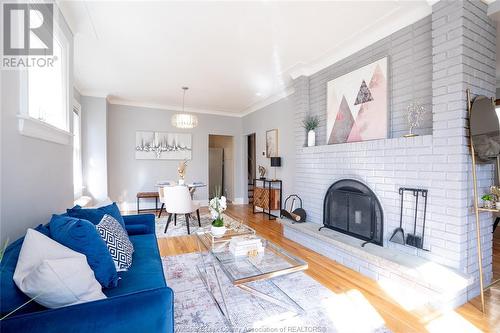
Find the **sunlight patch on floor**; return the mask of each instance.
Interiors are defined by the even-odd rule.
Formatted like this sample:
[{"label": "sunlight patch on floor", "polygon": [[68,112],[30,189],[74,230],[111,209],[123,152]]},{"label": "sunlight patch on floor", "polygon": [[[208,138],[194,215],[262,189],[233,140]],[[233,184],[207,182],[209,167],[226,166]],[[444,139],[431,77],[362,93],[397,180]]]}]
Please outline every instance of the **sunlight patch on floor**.
[{"label": "sunlight patch on floor", "polygon": [[443,266],[433,262],[428,262],[421,265],[416,268],[422,279],[424,281],[432,282],[433,285],[439,287],[439,289],[446,293],[455,293],[464,289],[469,285],[468,280],[464,277],[449,269]]},{"label": "sunlight patch on floor", "polygon": [[423,307],[428,303],[430,296],[408,285],[406,285],[393,279],[383,278],[378,281],[379,285],[384,291],[387,294],[407,311],[411,311],[416,310]]},{"label": "sunlight patch on floor", "polygon": [[385,326],[385,322],[378,312],[358,290],[350,290],[344,293],[339,294],[322,302],[324,310],[334,324],[336,329],[340,332],[372,332],[375,330]]},{"label": "sunlight patch on floor", "polygon": [[468,321],[454,311],[449,311],[438,317],[429,322],[426,327],[429,333],[453,332],[470,333],[478,333],[482,332]]}]

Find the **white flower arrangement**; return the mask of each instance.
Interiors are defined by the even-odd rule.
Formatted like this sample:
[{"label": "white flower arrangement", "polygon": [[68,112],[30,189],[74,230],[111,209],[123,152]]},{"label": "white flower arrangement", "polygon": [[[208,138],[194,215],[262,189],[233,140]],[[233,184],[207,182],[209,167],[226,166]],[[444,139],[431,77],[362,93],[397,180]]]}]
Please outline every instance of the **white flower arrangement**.
[{"label": "white flower arrangement", "polygon": [[[209,210],[211,215],[214,220],[214,223],[219,221],[223,223],[222,214],[227,208],[227,202],[225,196],[220,196],[222,197],[215,197],[209,201]],[[216,223],[219,224],[221,223]]]},{"label": "white flower arrangement", "polygon": [[225,196],[220,196],[220,191],[216,191],[216,193],[215,197],[210,200],[209,205],[209,210],[211,215],[214,220],[212,223],[213,226],[218,227],[223,227],[224,225],[223,221],[222,214],[227,208],[227,201]]}]

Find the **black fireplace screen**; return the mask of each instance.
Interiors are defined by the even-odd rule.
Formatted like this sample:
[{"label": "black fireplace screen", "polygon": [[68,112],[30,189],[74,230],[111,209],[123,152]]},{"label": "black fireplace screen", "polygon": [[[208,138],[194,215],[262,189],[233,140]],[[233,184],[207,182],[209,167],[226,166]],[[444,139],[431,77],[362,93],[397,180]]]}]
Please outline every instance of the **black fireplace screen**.
[{"label": "black fireplace screen", "polygon": [[362,183],[356,180],[350,179],[344,179],[337,182],[330,186],[326,194],[324,202],[324,219],[323,223],[325,227],[335,230],[378,245],[383,245],[383,215],[380,203],[372,190]]}]

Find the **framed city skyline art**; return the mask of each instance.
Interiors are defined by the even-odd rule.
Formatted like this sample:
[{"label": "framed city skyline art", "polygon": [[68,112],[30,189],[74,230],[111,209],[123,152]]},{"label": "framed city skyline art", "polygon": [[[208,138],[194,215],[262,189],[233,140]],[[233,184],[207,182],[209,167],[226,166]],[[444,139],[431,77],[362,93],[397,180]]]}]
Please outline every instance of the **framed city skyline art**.
[{"label": "framed city skyline art", "polygon": [[192,157],[192,135],[189,133],[175,133],[151,131],[136,131],[135,149],[136,159],[172,160],[190,160]]},{"label": "framed city skyline art", "polygon": [[388,59],[386,57],[328,82],[327,87],[327,144],[334,144],[387,138],[388,130],[388,82],[387,73]]}]

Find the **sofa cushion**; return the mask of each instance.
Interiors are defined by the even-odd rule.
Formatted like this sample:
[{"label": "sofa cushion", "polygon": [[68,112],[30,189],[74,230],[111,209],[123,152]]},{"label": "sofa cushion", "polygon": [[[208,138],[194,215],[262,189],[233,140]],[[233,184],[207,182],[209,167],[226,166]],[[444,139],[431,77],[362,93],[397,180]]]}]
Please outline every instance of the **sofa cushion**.
[{"label": "sofa cushion", "polygon": [[[9,245],[6,249],[0,265],[0,289],[1,293],[0,302],[0,314],[3,316],[19,307],[30,300],[15,284],[13,278],[14,273],[22,245],[24,241],[25,237],[21,237]],[[27,313],[41,310],[45,308],[35,302],[29,302],[15,312],[18,313]],[[47,236],[50,234],[49,229],[45,226],[41,224],[34,229]]]},{"label": "sofa cushion", "polygon": [[122,216],[116,203],[109,204],[110,205],[97,208],[81,208],[80,206],[76,206],[70,209],[67,209],[67,214],[72,217],[83,219],[87,220],[91,222],[95,225],[99,224],[102,219],[106,214],[110,215],[118,221],[125,230],[125,224]]},{"label": "sofa cushion", "polygon": [[126,228],[129,235],[146,234],[155,234],[155,224],[156,224],[155,220],[156,218],[154,214],[142,214],[138,215],[125,215],[123,216]]},{"label": "sofa cushion", "polygon": [[146,234],[140,235],[129,236],[134,248],[133,263],[129,270],[124,272],[119,272],[120,280],[117,288],[107,289],[103,291],[108,297],[123,295],[145,290],[149,290],[164,287],[166,286],[163,269],[155,234]]},{"label": "sofa cushion", "polygon": [[147,226],[142,224],[132,225],[127,225],[126,223],[126,230],[129,236],[130,235],[137,235],[144,234],[148,233],[148,228]]},{"label": "sofa cushion", "polygon": [[93,224],[86,220],[65,216],[53,215],[49,226],[51,238],[63,245],[86,256],[89,265],[94,272],[96,278],[102,286],[107,288],[116,287],[118,280],[118,275],[111,255],[107,248],[106,244]]}]

